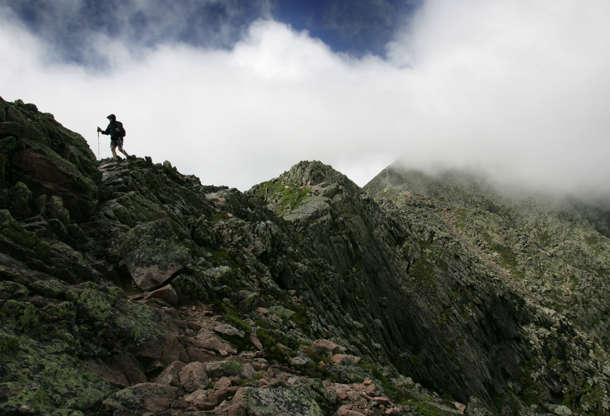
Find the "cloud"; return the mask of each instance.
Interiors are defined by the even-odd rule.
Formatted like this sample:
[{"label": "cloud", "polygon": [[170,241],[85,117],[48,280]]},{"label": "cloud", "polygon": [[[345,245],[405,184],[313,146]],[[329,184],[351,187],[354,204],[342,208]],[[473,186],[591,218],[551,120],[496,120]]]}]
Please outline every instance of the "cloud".
[{"label": "cloud", "polygon": [[579,188],[597,188],[609,192],[610,119],[606,110],[610,101],[610,78],[604,75],[610,67],[610,30],[606,22],[610,7],[607,1],[590,1],[585,4],[567,0],[526,2],[470,1],[460,2],[427,1],[407,29],[388,47],[392,63],[413,69],[413,82],[421,109],[405,121],[412,126],[411,133],[421,150],[431,154],[428,158],[415,155],[413,163],[428,163],[436,157],[440,162],[470,164],[495,172],[500,179],[571,192]]},{"label": "cloud", "polygon": [[90,44],[97,36],[101,35],[125,43],[134,54],[140,49],[170,42],[187,44],[198,47],[215,48],[229,48],[240,38],[244,26],[259,18],[269,16],[271,8],[270,0],[182,0],[178,2],[171,0],[108,0],[103,2],[87,0],[56,0],[52,2],[10,1],[4,7],[5,11],[12,14],[14,18],[20,20],[46,43],[49,54],[59,59],[93,67],[107,69],[108,62]]},{"label": "cloud", "polygon": [[[609,100],[610,33],[604,20],[610,6],[604,1],[591,0],[584,5],[569,1],[510,2],[469,0],[462,2],[428,1],[388,46],[388,60],[367,56],[358,59],[334,53],[321,41],[274,20],[256,20],[230,49],[215,49],[171,40],[146,46],[93,31],[87,47],[108,58],[109,66],[105,71],[50,59],[47,43],[0,12],[0,54],[12,58],[0,67],[0,93],[6,99],[23,98],[54,114],[64,125],[82,134],[96,152],[95,126],[103,124],[108,113],[115,112],[128,130],[125,149],[140,155],[151,155],[155,161],[171,160],[181,171],[198,175],[204,183],[233,185],[242,189],[275,176],[302,159],[317,159],[331,164],[361,185],[402,154],[412,167],[424,168],[435,164],[482,169],[503,180],[566,191],[587,187],[610,192]],[[107,137],[102,137],[102,156],[108,156]]]}]

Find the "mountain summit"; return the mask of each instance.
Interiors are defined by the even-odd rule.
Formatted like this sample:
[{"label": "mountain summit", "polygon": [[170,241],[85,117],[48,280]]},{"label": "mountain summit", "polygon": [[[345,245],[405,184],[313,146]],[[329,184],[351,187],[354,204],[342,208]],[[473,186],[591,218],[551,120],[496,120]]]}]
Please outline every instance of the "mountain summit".
[{"label": "mountain summit", "polygon": [[609,409],[608,326],[609,240],[582,209],[555,210],[537,202],[509,200],[472,179],[450,175],[435,177],[390,166],[363,189],[333,168],[318,161],[300,162],[283,174],[244,193],[224,187],[202,185],[198,178],[181,174],[170,162],[155,163],[149,158],[96,161],[84,140],[29,104],[0,102],[0,400],[0,414],[175,415],[404,415],[607,414]]}]

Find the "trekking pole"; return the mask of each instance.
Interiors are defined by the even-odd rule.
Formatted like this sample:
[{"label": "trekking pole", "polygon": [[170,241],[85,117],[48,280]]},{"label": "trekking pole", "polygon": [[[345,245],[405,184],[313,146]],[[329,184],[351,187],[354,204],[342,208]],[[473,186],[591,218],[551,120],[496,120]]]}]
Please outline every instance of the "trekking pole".
[{"label": "trekking pole", "polygon": [[100,146],[99,131],[97,131],[98,145],[98,159],[100,159]]}]

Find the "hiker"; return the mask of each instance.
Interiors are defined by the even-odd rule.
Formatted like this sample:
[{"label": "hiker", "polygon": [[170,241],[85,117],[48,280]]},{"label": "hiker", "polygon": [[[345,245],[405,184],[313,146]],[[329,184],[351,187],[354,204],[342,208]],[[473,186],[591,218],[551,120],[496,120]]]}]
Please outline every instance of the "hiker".
[{"label": "hiker", "polygon": [[105,135],[111,135],[111,149],[114,159],[121,159],[116,153],[116,149],[118,146],[119,151],[125,155],[126,158],[130,156],[124,151],[123,146],[123,138],[126,133],[121,122],[116,120],[116,116],[113,114],[106,116],[110,121],[106,129],[102,130],[98,125],[97,131]]}]

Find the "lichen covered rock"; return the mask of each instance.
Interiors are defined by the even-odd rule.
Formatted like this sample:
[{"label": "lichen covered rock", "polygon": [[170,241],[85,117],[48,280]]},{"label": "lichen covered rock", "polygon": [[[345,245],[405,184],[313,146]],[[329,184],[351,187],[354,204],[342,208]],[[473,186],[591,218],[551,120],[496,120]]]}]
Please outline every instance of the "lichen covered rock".
[{"label": "lichen covered rock", "polygon": [[180,240],[169,220],[162,219],[156,221],[139,224],[128,232],[123,242],[121,249],[124,261],[136,285],[143,290],[148,290],[159,287],[165,284],[171,276],[189,264],[191,260],[190,251]]}]

